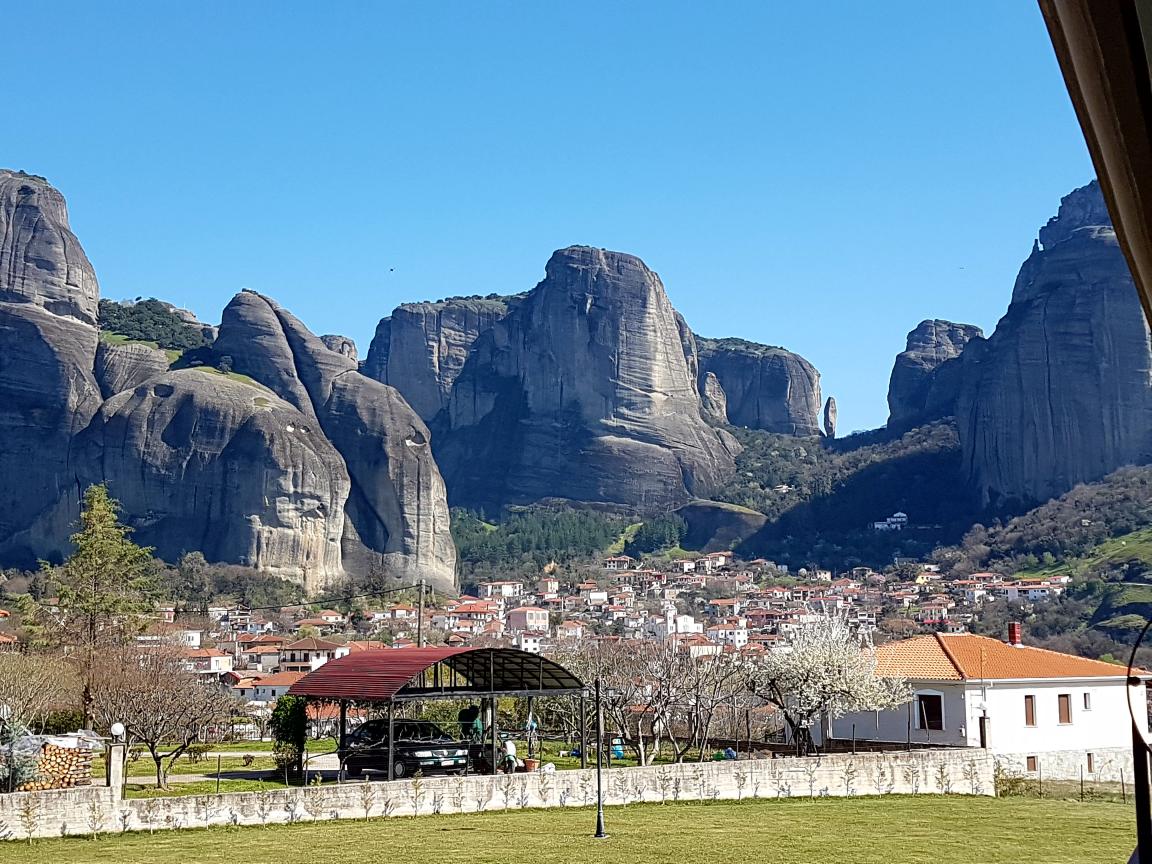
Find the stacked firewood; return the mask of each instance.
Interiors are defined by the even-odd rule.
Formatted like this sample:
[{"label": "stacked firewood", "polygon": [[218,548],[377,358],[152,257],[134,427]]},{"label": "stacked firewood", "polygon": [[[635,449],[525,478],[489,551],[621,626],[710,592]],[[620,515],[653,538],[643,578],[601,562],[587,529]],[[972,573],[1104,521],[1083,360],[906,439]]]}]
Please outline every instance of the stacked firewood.
[{"label": "stacked firewood", "polygon": [[44,743],[37,767],[37,779],[21,785],[17,791],[40,791],[54,789],[72,788],[78,786],[91,785],[92,752],[83,748],[67,748],[48,743]]}]

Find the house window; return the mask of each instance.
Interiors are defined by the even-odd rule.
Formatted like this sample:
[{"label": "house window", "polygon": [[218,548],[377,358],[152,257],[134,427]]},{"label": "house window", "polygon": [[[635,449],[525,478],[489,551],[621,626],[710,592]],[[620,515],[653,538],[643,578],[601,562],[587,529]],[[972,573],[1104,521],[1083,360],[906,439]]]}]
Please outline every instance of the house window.
[{"label": "house window", "polygon": [[1059,724],[1067,725],[1072,723],[1071,702],[1070,694],[1058,694]]},{"label": "house window", "polygon": [[942,695],[938,694],[918,694],[916,698],[918,727],[920,729],[940,731],[944,730]]},{"label": "house window", "polygon": [[1085,692],[1083,695],[1083,709],[1086,711],[1091,710],[1091,693]]},{"label": "house window", "polygon": [[1029,727],[1036,727],[1035,698],[1033,695],[1024,695],[1025,725]]},{"label": "house window", "polygon": [[1087,755],[1087,771],[1089,774],[1094,773],[1094,754],[1090,752]]},{"label": "house window", "polygon": [[1033,773],[1037,771],[1037,757],[1033,755],[1034,756],[1026,756],[1026,767],[1027,771]]}]

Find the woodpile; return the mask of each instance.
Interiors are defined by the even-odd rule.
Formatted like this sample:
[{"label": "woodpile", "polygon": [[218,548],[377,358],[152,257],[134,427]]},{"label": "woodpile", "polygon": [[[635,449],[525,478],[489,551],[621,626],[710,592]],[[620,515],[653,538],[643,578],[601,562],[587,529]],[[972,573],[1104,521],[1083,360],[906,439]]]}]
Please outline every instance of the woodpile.
[{"label": "woodpile", "polygon": [[91,785],[92,752],[86,749],[61,747],[50,743],[44,743],[37,766],[37,780],[25,783],[18,787],[17,791],[41,791]]}]

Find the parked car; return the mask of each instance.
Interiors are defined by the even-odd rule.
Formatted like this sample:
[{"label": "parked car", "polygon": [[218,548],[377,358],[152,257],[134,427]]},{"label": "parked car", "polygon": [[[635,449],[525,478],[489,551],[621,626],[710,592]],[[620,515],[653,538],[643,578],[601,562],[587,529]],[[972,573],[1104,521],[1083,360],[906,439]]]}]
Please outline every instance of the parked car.
[{"label": "parked car", "polygon": [[[434,723],[422,720],[394,720],[395,742],[393,749],[393,778],[412,776],[418,771],[424,775],[464,773],[468,766],[468,744],[458,741]],[[388,720],[371,720],[362,724],[348,735],[344,747],[337,751],[347,777],[358,777],[365,769],[387,772],[389,755]]]}]

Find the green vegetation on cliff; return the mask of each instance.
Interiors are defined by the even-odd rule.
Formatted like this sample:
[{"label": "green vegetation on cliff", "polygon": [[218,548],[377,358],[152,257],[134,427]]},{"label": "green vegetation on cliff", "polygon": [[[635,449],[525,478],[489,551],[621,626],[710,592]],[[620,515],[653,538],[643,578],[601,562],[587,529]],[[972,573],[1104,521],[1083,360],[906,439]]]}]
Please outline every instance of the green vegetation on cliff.
[{"label": "green vegetation on cliff", "polygon": [[[838,569],[857,565],[882,566],[890,564],[894,556],[922,557],[942,542],[957,541],[976,516],[975,501],[961,491],[960,448],[955,428],[948,420],[922,426],[896,437],[883,430],[857,434],[844,439],[800,438],[742,429],[731,429],[745,448],[737,459],[736,473],[714,498],[763,513],[770,521],[737,550],[748,556],[762,555],[796,567],[816,563]],[[870,526],[899,510],[909,515],[910,528],[899,532],[875,532]]]},{"label": "green vegetation on cliff", "polygon": [[119,335],[130,341],[150,342],[161,348],[181,351],[198,348],[207,344],[207,340],[201,328],[188,323],[172,311],[168,304],[153,298],[132,303],[124,303],[108,300],[99,300],[99,323],[102,331]]}]

